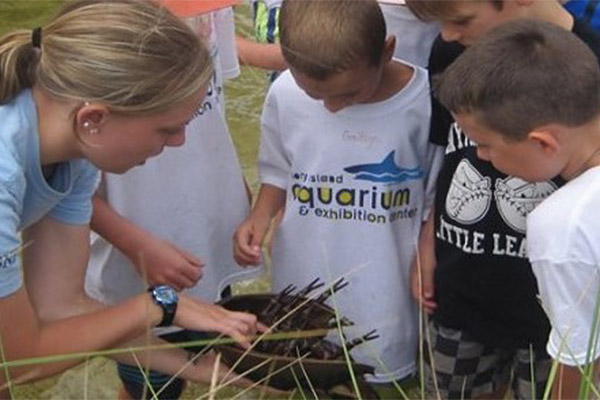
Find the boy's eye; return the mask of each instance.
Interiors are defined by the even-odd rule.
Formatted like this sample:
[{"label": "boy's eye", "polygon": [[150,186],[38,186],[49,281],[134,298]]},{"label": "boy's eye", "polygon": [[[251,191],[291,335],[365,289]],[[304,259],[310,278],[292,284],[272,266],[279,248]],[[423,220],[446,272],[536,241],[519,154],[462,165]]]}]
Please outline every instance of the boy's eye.
[{"label": "boy's eye", "polygon": [[470,17],[465,17],[463,18],[459,18],[452,21],[450,21],[453,25],[460,26],[465,26],[469,24],[471,22],[472,18]]},{"label": "boy's eye", "polygon": [[161,133],[167,135],[176,135],[180,133],[184,128],[185,130],[185,126],[181,126],[183,127],[171,128],[164,128],[160,130]]},{"label": "boy's eye", "polygon": [[339,95],[333,97],[338,100],[343,100],[353,98],[356,96],[356,93],[347,93]]}]

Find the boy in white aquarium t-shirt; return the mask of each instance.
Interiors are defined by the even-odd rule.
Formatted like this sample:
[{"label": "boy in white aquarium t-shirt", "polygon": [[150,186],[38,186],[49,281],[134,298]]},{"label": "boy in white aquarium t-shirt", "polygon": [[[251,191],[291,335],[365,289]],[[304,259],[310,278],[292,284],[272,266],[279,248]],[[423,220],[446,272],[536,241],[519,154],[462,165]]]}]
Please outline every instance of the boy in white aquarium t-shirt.
[{"label": "boy in white aquarium t-shirt", "polygon": [[238,228],[234,241],[235,258],[242,265],[260,263],[260,247],[272,216],[283,207],[285,212],[273,246],[273,290],[278,291],[290,284],[302,287],[318,277],[330,284],[342,276],[350,283],[330,301],[342,314],[354,321],[356,325],[346,331],[350,339],[375,329],[381,338],[352,350],[355,360],[377,367],[371,382],[386,383],[406,377],[415,371],[418,335],[416,306],[410,298],[409,271],[421,225],[433,200],[433,187],[442,151],[428,142],[430,107],[428,78],[425,70],[393,59],[395,39],[387,36],[384,19],[377,1],[316,1],[284,0],[280,15],[280,34],[283,52],[290,69],[282,74],[273,84],[264,105],[259,163],[261,186],[257,201],[247,220]]}]

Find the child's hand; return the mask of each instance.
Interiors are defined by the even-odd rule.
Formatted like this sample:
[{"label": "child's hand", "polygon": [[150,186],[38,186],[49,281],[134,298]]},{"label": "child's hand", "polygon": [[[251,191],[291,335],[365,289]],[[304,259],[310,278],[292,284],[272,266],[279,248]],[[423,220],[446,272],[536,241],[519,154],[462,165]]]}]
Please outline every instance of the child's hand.
[{"label": "child's hand", "polygon": [[251,338],[264,329],[263,325],[259,323],[255,315],[243,312],[230,311],[220,306],[199,300],[180,294],[176,313],[174,321],[174,325],[194,330],[204,331],[219,332],[232,338],[238,342],[243,348],[249,348]]},{"label": "child's hand", "polygon": [[423,306],[423,308],[428,314],[432,314],[437,306],[434,300],[434,274],[436,266],[435,249],[434,221],[433,218],[434,212],[432,209],[429,216],[423,226],[420,235],[416,254],[411,269],[411,292],[416,301]]},{"label": "child's hand", "polygon": [[194,286],[202,276],[204,263],[198,258],[167,241],[158,239],[150,235],[145,238],[144,244],[137,253],[130,256],[137,270],[147,281],[150,285],[161,284],[169,285],[180,291]]},{"label": "child's hand", "polygon": [[414,262],[411,268],[411,291],[414,298],[418,303],[422,304],[424,311],[429,314],[433,313],[437,305],[434,299],[434,267],[422,265],[416,262]]},{"label": "child's hand", "polygon": [[268,228],[268,221],[262,221],[262,219],[250,217],[239,226],[235,233],[233,240],[233,246],[234,258],[237,263],[242,266],[253,265],[257,265],[261,263],[261,247]]}]

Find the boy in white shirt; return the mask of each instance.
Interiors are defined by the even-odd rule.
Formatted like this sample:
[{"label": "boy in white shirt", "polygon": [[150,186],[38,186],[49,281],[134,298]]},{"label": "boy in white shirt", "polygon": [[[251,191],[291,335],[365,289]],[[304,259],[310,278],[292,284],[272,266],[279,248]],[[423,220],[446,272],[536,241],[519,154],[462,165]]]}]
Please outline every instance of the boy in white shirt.
[{"label": "boy in white shirt", "polygon": [[318,277],[328,282],[344,277],[351,284],[335,295],[332,302],[341,314],[354,321],[356,326],[346,331],[350,339],[377,328],[380,339],[351,351],[355,360],[376,366],[375,374],[367,378],[372,382],[386,383],[406,377],[415,371],[418,332],[416,308],[410,297],[409,272],[421,224],[433,199],[433,189],[441,150],[428,143],[430,107],[428,77],[424,69],[393,59],[395,37],[387,37],[384,19],[376,0],[355,1],[283,0],[280,16],[280,37],[284,56],[290,68],[273,83],[264,105],[259,163],[261,186],[257,201],[247,220],[238,228],[234,240],[235,258],[242,266],[261,262],[260,248],[272,217],[283,207],[285,212],[273,246],[273,290],[278,291],[290,284],[302,287]]},{"label": "boy in white shirt", "polygon": [[553,398],[588,398],[589,394],[579,391],[583,368],[597,364],[598,353],[596,329],[600,257],[600,219],[596,216],[600,197],[600,73],[597,60],[590,48],[574,35],[563,28],[546,22],[517,20],[503,25],[473,45],[446,70],[437,89],[439,101],[451,111],[464,132],[477,146],[477,156],[493,164],[496,169],[531,182],[537,182],[560,176],[568,183],[555,191],[529,214],[527,220],[527,251],[539,285],[542,304],[553,326],[546,350],[560,365],[554,384]]}]

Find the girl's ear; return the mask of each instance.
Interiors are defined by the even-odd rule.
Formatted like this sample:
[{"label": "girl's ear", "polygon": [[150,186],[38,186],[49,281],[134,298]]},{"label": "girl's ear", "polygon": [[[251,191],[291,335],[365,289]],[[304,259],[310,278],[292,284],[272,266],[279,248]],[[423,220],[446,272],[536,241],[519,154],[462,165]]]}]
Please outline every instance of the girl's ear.
[{"label": "girl's ear", "polygon": [[556,132],[551,129],[541,128],[535,130],[531,132],[527,135],[527,139],[535,142],[536,146],[540,148],[547,156],[555,156],[559,151],[561,147],[561,143],[558,137]]},{"label": "girl's ear", "polygon": [[77,111],[75,117],[75,130],[78,138],[84,142],[91,140],[93,142],[95,137],[100,133],[101,129],[106,123],[109,111],[104,105],[85,102]]}]

